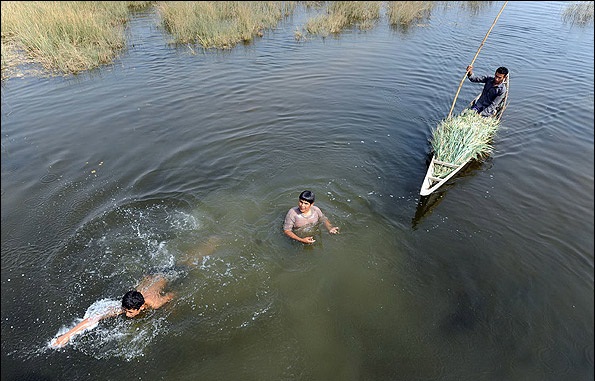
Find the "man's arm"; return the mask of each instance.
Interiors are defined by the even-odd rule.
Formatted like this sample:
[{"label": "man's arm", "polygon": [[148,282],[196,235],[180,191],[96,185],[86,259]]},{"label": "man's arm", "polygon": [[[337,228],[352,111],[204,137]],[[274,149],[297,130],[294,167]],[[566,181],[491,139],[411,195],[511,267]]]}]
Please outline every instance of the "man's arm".
[{"label": "man's arm", "polygon": [[488,77],[489,76],[475,76],[473,73],[473,66],[471,65],[470,64],[467,68],[467,75],[468,79],[472,82],[483,83],[485,83]]}]

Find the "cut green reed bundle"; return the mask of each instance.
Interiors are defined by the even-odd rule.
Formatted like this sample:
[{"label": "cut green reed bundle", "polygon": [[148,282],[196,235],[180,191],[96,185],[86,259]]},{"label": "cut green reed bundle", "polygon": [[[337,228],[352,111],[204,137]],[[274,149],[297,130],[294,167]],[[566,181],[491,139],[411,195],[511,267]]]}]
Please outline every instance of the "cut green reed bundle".
[{"label": "cut green reed bundle", "polygon": [[[499,126],[499,121],[495,118],[489,118],[483,117],[472,111],[466,109],[461,115],[443,120],[433,132],[432,145],[435,159],[444,162],[450,163],[458,166],[471,159],[479,159],[490,154],[492,150],[491,142]],[[449,167],[439,165],[436,166],[434,175],[438,177],[444,177],[454,170]]]}]

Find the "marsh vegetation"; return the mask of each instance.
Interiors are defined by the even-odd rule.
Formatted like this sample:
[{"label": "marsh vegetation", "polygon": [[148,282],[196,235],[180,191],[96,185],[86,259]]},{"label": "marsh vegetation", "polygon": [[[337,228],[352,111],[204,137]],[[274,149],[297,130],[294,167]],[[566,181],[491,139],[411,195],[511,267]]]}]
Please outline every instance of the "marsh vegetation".
[{"label": "marsh vegetation", "polygon": [[585,25],[589,24],[593,21],[594,17],[594,1],[581,1],[577,2],[574,2],[567,5],[563,12],[563,17],[564,21],[577,24]]},{"label": "marsh vegetation", "polygon": [[[144,1],[108,2],[98,1],[44,2],[36,1],[28,2],[2,1],[1,6],[1,64],[2,78],[21,75],[23,66],[27,66],[29,74],[74,74],[112,63],[126,47],[126,24],[135,10],[153,9],[157,12],[161,28],[171,37],[170,44],[187,46],[193,51],[197,49],[230,49],[241,43],[250,43],[293,13],[298,6],[303,6],[313,14],[294,34],[296,40],[301,41],[311,38],[338,35],[348,28],[367,30],[373,28],[382,16],[386,16],[388,24],[398,30],[405,30],[413,26],[423,26],[423,22],[431,17],[432,10],[438,6],[458,6],[475,12],[493,2],[373,1],[274,1],[166,2]],[[569,3],[563,14],[564,19],[584,25],[593,19],[593,1]]]},{"label": "marsh vegetation", "polygon": [[164,28],[173,38],[173,43],[180,44],[198,44],[204,48],[212,48],[227,49],[243,42],[250,42],[257,36],[263,36],[264,30],[276,26],[282,18],[291,14],[294,10],[297,2],[231,2],[227,1],[219,2],[159,2],[156,6],[161,17]]},{"label": "marsh vegetation", "polygon": [[10,74],[9,70],[24,62],[35,62],[48,71],[63,73],[76,73],[110,63],[126,45],[125,31],[124,27],[131,10],[148,6],[151,2],[9,2],[1,2],[2,78]]}]

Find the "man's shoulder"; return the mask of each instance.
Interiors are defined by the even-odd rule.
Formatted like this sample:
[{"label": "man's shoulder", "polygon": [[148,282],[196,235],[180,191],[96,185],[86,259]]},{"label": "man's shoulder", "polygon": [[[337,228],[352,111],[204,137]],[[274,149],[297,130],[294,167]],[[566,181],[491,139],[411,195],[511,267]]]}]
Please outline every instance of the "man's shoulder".
[{"label": "man's shoulder", "polygon": [[508,90],[506,85],[503,83],[502,83],[496,87],[498,88],[500,94],[505,94],[507,91]]}]

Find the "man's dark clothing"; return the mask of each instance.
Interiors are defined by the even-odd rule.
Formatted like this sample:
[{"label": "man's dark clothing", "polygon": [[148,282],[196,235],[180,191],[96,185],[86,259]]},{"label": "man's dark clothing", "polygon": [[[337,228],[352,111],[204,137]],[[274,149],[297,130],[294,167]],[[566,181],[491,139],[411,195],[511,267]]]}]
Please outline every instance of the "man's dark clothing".
[{"label": "man's dark clothing", "polygon": [[507,89],[503,81],[500,85],[494,86],[494,76],[477,76],[473,75],[468,77],[471,82],[485,83],[481,96],[479,98],[475,103],[472,108],[483,116],[490,116],[494,115],[498,107],[503,100],[507,90]]}]

